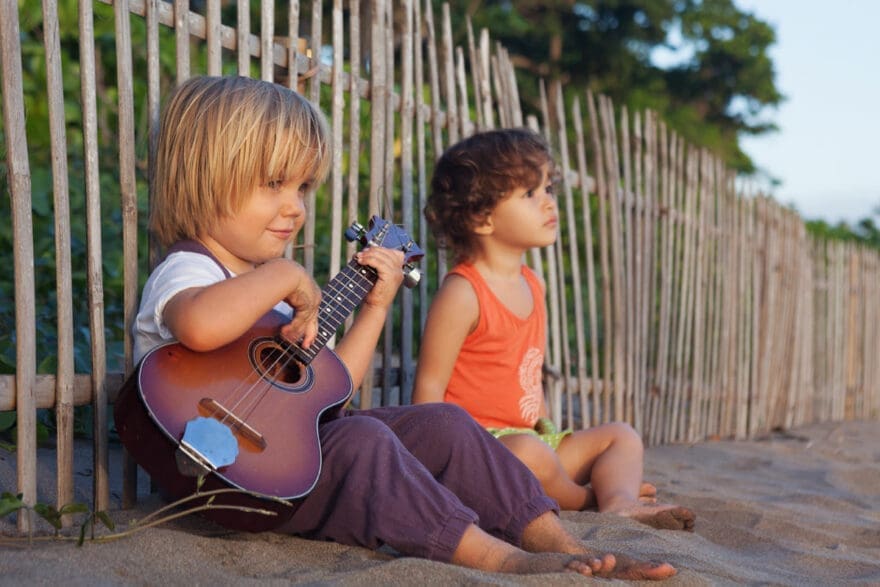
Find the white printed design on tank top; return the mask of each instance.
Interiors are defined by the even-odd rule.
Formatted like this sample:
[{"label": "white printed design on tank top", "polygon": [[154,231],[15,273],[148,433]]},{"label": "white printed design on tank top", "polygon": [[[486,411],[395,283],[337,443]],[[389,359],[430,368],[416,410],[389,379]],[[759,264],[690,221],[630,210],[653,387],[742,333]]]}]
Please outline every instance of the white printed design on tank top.
[{"label": "white printed design on tank top", "polygon": [[519,377],[520,385],[524,393],[523,397],[519,401],[520,413],[525,422],[534,423],[539,417],[543,391],[541,381],[541,374],[543,359],[543,351],[534,347],[530,347],[525,354],[519,368]]}]

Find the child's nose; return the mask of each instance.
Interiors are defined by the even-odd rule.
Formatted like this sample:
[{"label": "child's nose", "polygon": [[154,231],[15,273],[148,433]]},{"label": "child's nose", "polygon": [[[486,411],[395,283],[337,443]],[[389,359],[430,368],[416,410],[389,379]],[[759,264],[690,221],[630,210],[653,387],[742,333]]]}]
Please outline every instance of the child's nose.
[{"label": "child's nose", "polygon": [[290,190],[290,193],[284,198],[281,209],[281,214],[287,216],[302,216],[305,212],[305,204],[303,195],[297,190]]}]

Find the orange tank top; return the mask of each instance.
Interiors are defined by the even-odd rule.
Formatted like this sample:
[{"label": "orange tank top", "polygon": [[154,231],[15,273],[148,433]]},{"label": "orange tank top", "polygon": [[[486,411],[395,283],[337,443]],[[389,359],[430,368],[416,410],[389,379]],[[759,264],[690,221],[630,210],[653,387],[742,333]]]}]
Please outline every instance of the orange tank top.
[{"label": "orange tank top", "polygon": [[542,285],[531,269],[523,265],[522,274],[529,286],[533,300],[533,310],[525,320],[515,315],[496,297],[480,274],[472,265],[460,264],[450,272],[467,279],[474,289],[478,298],[480,315],[475,329],[466,338],[459,353],[445,393],[445,400],[460,406],[470,413],[482,426],[489,428],[520,427],[533,428],[539,416],[544,399],[542,383],[542,370],[546,337],[546,312]]}]

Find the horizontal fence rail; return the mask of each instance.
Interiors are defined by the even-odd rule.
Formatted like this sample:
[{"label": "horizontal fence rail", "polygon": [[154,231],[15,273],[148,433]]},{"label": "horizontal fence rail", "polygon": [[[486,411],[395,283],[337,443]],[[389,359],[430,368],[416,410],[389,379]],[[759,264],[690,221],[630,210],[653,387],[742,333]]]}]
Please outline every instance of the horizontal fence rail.
[{"label": "horizontal fence rail", "polygon": [[[35,66],[32,45],[24,69],[20,7],[16,0],[0,0],[4,166],[0,179],[11,208],[0,221],[11,245],[3,278],[16,303],[2,318],[14,367],[0,376],[0,411],[16,411],[19,493],[35,504],[37,410],[52,410],[56,436],[58,507],[72,500],[75,408],[91,405],[96,511],[109,507],[109,404],[133,367],[129,334],[142,282],[157,257],[145,229],[152,149],[163,98],[174,84],[198,74],[254,76],[295,88],[324,110],[331,124],[333,163],[329,181],[309,196],[307,229],[291,251],[321,282],[336,274],[355,250],[341,236],[350,223],[376,213],[402,224],[426,250],[419,287],[403,291],[376,355],[376,367],[357,394],[359,407],[409,403],[420,335],[430,299],[450,261],[434,244],[421,217],[433,163],[447,146],[481,129],[528,125],[544,134],[554,149],[561,174],[559,240],[551,247],[533,251],[527,260],[547,282],[549,340],[545,372],[550,410],[557,423],[580,429],[616,420],[629,421],[650,445],[722,437],[743,438],[811,422],[878,418],[880,409],[880,256],[876,250],[809,237],[802,218],[767,197],[738,188],[733,172],[707,151],[686,143],[653,113],[616,108],[607,97],[554,83],[542,84],[539,106],[522,107],[515,70],[505,49],[465,21],[466,46],[455,46],[449,5],[416,0],[291,3],[261,3],[254,23],[249,2],[203,1],[198,12],[185,0],[79,0],[77,30],[72,38],[54,0],[43,1],[41,65]],[[28,120],[25,88],[35,88],[47,114],[45,129]],[[134,464],[126,462],[124,503],[132,503]],[[71,38],[78,39],[76,69],[62,66]],[[52,182],[34,182],[34,171],[45,167]],[[28,143],[50,137],[45,151]],[[21,515],[18,528],[28,530],[30,521]]]}]

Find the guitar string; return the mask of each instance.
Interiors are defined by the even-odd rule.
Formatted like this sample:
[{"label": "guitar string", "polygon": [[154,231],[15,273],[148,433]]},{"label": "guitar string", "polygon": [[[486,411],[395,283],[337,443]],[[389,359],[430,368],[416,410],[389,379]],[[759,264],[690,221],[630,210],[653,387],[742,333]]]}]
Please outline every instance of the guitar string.
[{"label": "guitar string", "polygon": [[[251,369],[251,373],[233,389],[226,394],[223,400],[233,401],[228,410],[228,414],[220,418],[220,422],[229,425],[229,421],[234,416],[241,422],[246,424],[248,420],[264,398],[280,379],[277,375],[269,377],[268,373],[284,372],[292,363],[298,361],[293,350],[297,349],[307,356],[308,362],[299,368],[306,368],[335,332],[328,328],[322,338],[319,331],[320,347],[316,351],[314,343],[308,350],[292,344],[287,349],[279,347],[281,351],[268,366],[264,367],[262,375],[257,369]],[[361,266],[353,261],[333,280],[327,286],[328,293],[332,293],[335,300],[340,298],[349,304],[345,312],[341,314],[331,307],[330,315],[338,320],[337,328],[369,292],[374,284],[367,275],[378,276],[373,268]],[[349,280],[349,288],[337,287],[346,273],[350,273]],[[360,278],[370,286],[366,287],[354,278]],[[280,371],[276,370],[282,361]]]},{"label": "guitar string", "polygon": [[[330,307],[330,313],[338,320],[337,327],[365,297],[372,287],[372,282],[368,288],[353,280],[349,282],[350,287],[334,289],[340,280],[333,280],[327,287],[328,293],[335,293],[334,297],[340,298],[348,303],[346,310],[342,314]],[[237,402],[237,407],[241,406],[245,400],[250,400],[250,404],[244,407],[242,421],[246,422],[251,416],[265,397],[277,384],[278,378],[270,378],[256,373],[258,380]],[[283,351],[275,360],[273,367],[283,360],[280,371],[282,372],[289,367],[292,362],[297,362],[297,357],[293,352]],[[327,329],[320,345],[321,349],[335,332],[335,330]],[[305,353],[316,356],[320,349],[316,350],[314,345],[308,349],[296,348]],[[357,264],[357,271],[352,266],[352,273],[370,273]],[[308,369],[308,363],[298,367],[302,369]],[[258,389],[260,381],[264,381],[265,385]],[[315,357],[311,356],[309,364]]]},{"label": "guitar string", "polygon": [[[361,292],[343,288],[336,288],[336,284],[332,282],[325,288],[338,302],[340,298],[348,304],[347,311],[342,313],[337,312],[329,303],[323,304],[330,313],[330,317],[338,320],[337,327],[369,290],[355,283],[355,287],[360,287]],[[242,397],[237,404],[242,405],[245,400],[250,400],[250,405],[244,407],[245,418],[251,416],[267,393],[278,383],[280,377],[261,376],[257,373],[260,380],[265,380],[266,385],[250,398]],[[308,350],[296,345],[291,345],[309,357],[308,362],[300,366],[299,369],[308,369],[308,365],[326,344],[329,339],[335,333],[335,329],[322,329],[324,334],[319,334],[318,345],[312,345]],[[273,367],[267,371],[272,372],[275,367],[281,367],[274,373],[283,373],[293,363],[299,362],[293,350],[283,349],[271,366]],[[302,374],[301,378],[306,375]],[[256,389],[256,385],[252,387]]]}]

